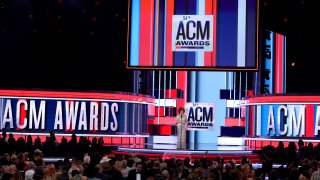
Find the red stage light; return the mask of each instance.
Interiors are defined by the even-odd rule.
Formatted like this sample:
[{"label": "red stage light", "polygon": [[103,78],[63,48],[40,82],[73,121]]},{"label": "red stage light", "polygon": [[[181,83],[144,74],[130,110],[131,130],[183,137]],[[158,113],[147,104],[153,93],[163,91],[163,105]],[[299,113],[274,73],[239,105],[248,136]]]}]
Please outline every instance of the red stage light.
[{"label": "red stage light", "polygon": [[95,17],[93,17],[92,20],[94,22],[98,19]]}]

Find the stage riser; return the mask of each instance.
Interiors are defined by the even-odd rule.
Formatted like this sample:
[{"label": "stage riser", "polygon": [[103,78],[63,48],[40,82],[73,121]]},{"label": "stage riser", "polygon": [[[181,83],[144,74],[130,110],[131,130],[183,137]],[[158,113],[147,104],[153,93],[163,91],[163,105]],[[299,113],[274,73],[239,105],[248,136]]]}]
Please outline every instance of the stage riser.
[{"label": "stage riser", "polygon": [[156,145],[155,144],[159,145],[163,144],[164,145],[175,145],[176,147],[177,141],[177,136],[150,136],[148,139],[148,144],[152,144]]},{"label": "stage riser", "polygon": [[245,144],[245,140],[244,142],[243,138],[239,137],[218,137],[218,146],[244,146]]}]

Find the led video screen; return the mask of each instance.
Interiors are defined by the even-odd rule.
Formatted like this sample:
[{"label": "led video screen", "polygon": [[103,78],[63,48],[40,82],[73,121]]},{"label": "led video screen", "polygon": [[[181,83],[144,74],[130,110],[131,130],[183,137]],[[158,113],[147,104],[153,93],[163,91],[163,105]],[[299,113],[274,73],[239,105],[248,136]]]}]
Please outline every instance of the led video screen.
[{"label": "led video screen", "polygon": [[129,0],[129,4],[128,8],[129,12],[127,48],[127,69],[143,69],[202,70],[258,70],[258,58],[257,53],[258,49],[259,13],[259,4],[258,0],[161,0],[157,1],[149,0]]}]

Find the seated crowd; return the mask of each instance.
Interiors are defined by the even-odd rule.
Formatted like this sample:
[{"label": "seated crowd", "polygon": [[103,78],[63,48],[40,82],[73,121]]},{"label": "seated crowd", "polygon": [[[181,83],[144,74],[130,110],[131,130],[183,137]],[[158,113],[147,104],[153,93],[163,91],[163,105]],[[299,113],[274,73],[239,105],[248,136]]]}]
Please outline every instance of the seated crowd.
[{"label": "seated crowd", "polygon": [[[225,162],[222,158],[210,159],[205,157],[191,160],[188,156],[184,159],[179,159],[174,157],[167,159],[162,159],[161,157],[149,158],[144,156],[133,154],[120,155],[111,153],[110,149],[103,146],[103,139],[94,137],[91,141],[85,137],[78,138],[74,133],[71,139],[62,138],[61,142],[57,142],[54,132],[42,143],[39,137],[33,141],[32,137],[28,136],[26,141],[21,137],[16,140],[12,134],[7,135],[4,131],[0,139],[0,179],[5,180],[85,180],[85,179],[92,180],[113,180],[130,180],[143,179],[154,180],[174,180],[178,179],[193,180],[212,179],[210,180],[267,179],[301,179],[319,179],[320,175],[318,168],[318,160],[320,160],[320,146],[314,147],[311,145],[305,147],[300,143],[297,149],[294,143],[290,143],[288,147],[284,147],[280,142],[277,148],[270,146],[264,147],[261,151],[261,156],[262,168],[254,169],[250,161],[245,156],[241,157],[241,161],[237,162],[233,160]],[[62,160],[57,160],[56,162],[46,161],[47,157],[63,157]],[[274,163],[281,164],[280,168],[273,168]]]}]

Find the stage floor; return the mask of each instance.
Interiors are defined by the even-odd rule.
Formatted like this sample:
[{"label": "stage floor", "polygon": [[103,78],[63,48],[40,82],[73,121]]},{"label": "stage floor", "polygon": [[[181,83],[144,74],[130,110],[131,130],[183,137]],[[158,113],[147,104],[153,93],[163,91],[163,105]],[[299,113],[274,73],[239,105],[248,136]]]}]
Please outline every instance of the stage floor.
[{"label": "stage floor", "polygon": [[217,158],[222,158],[226,160],[236,160],[238,163],[243,155],[249,158],[254,162],[259,162],[260,160],[257,149],[253,149],[248,147],[242,146],[219,146],[216,144],[197,144],[196,146],[188,145],[188,149],[176,149],[176,145],[168,144],[169,145],[161,144],[162,145],[156,144],[148,144],[143,147],[142,145],[118,146],[117,150],[116,150],[111,153],[118,154],[131,154],[142,155],[151,158],[160,157],[163,159],[167,159],[173,157],[183,159],[186,157],[193,159],[197,159],[205,157],[214,159]]},{"label": "stage floor", "polygon": [[119,145],[119,150],[122,149],[134,149],[140,151],[138,150],[159,151],[166,151],[170,150],[181,151],[189,150],[187,151],[199,151],[203,152],[208,151],[242,151],[251,151],[260,150],[260,148],[254,148],[247,146],[238,146],[234,145],[228,146],[224,145],[224,146],[212,143],[212,144],[207,143],[205,144],[188,144],[186,149],[182,150],[177,148],[176,144],[167,144],[161,143],[163,144],[158,144],[154,143],[156,144],[147,144],[141,145],[137,144],[133,145]]},{"label": "stage floor", "polygon": [[234,146],[219,146],[215,144],[198,145],[187,149],[176,149],[176,146],[170,145],[163,145],[159,146],[156,144],[150,144],[145,146],[145,148],[138,145],[128,147],[122,146],[118,146],[117,150],[112,151],[112,154],[118,154],[125,155],[130,154],[139,155],[150,158],[156,158],[158,157],[164,159],[168,159],[173,157],[179,159],[184,159],[188,157],[192,159],[211,158],[209,159],[223,158],[225,161],[234,160],[239,164],[242,156],[245,156],[251,160],[251,162],[260,162],[260,158],[258,152],[255,150],[247,147],[241,146],[242,147]]}]

